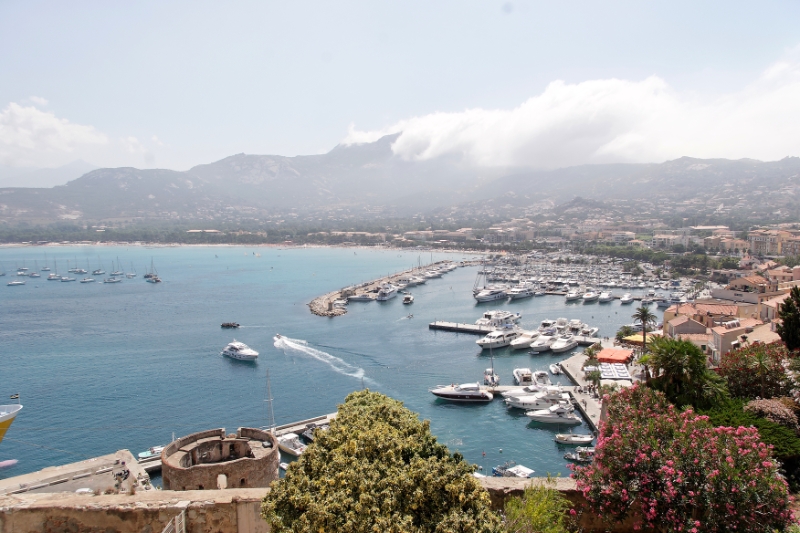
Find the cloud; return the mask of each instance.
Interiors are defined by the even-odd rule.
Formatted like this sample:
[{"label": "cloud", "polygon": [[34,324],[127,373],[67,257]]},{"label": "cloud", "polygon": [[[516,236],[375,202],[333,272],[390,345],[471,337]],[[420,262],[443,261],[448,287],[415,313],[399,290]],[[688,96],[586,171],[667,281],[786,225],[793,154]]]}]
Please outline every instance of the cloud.
[{"label": "cloud", "polygon": [[107,144],[108,140],[106,136],[91,126],[75,124],[57,117],[53,113],[42,111],[32,106],[22,106],[16,103],[9,103],[0,113],[0,163],[16,166],[47,166],[54,162],[63,164],[66,156],[70,156],[78,149],[86,147]]},{"label": "cloud", "polygon": [[48,105],[48,100],[42,97],[35,96],[31,96],[27,99],[35,104],[43,107]]},{"label": "cloud", "polygon": [[371,142],[386,134],[402,132],[393,145],[394,152],[402,158],[424,160],[446,155],[460,156],[472,163],[490,166],[520,165],[542,167],[557,167],[589,163],[628,162],[658,162],[683,156],[739,158],[747,157],[765,160],[776,160],[791,155],[800,155],[800,64],[798,47],[785,59],[771,66],[757,79],[741,90],[704,100],[674,91],[662,77],[654,76],[638,81],[614,79],[594,80],[573,84],[557,81],[550,83],[543,92],[512,109],[473,109],[452,113],[435,113],[407,119],[380,130],[360,131],[351,125],[343,144]]}]

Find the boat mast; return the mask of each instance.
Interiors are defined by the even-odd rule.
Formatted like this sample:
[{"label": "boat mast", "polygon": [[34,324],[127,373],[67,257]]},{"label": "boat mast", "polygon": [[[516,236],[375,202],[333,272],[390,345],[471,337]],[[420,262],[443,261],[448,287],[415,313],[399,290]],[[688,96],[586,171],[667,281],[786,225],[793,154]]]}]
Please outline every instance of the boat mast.
[{"label": "boat mast", "polygon": [[268,423],[269,421],[268,431],[274,434],[275,427],[276,427],[274,414],[273,403],[273,399],[271,393],[271,387],[269,375],[269,370],[267,367],[266,374],[267,397],[264,401],[268,404],[269,413]]}]

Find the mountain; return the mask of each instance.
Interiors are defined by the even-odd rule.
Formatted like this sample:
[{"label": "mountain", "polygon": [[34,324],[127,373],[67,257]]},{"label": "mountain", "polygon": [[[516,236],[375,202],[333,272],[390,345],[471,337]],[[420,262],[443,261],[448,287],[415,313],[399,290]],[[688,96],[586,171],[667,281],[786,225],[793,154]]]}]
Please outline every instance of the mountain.
[{"label": "mountain", "polygon": [[[463,206],[502,212],[504,206],[558,205],[577,196],[590,201],[646,199],[648,203],[692,201],[710,205],[739,205],[742,194],[769,196],[771,191],[795,190],[800,174],[800,157],[771,162],[751,160],[697,159],[686,157],[660,164],[626,164],[586,165],[549,170],[474,167],[457,158],[440,158],[422,161],[404,159],[393,154],[392,144],[398,135],[388,135],[373,143],[338,146],[326,154],[293,157],[238,154],[182,172],[156,169],[115,168],[96,169],[63,185],[50,188],[0,188],[0,222],[46,223],[59,220],[98,221],[176,220],[217,221],[263,220],[293,214],[315,220],[350,218],[401,216]],[[784,201],[793,201],[793,193],[780,194]]]}]

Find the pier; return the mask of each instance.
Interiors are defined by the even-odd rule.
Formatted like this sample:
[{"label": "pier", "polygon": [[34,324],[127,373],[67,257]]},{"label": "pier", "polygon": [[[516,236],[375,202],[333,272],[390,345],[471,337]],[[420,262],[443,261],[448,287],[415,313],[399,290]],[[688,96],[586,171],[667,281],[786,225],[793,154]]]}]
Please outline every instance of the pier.
[{"label": "pier", "polygon": [[449,322],[445,321],[436,321],[429,324],[429,329],[446,331],[460,333],[468,333],[472,334],[485,335],[499,329],[491,326],[484,326],[473,324]]}]

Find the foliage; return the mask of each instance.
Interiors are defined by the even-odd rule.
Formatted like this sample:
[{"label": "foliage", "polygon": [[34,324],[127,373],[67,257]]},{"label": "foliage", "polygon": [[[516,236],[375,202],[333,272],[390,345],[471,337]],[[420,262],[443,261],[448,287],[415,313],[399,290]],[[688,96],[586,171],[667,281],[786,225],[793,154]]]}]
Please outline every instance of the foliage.
[{"label": "foliage", "polygon": [[627,325],[623,325],[617,332],[615,337],[618,341],[622,341],[624,338],[634,334],[635,332],[631,326]]},{"label": "foliage", "polygon": [[679,406],[690,405],[697,407],[707,407],[726,398],[728,394],[724,381],[707,367],[705,354],[696,345],[689,341],[659,337],[651,339],[650,352],[646,362],[653,371],[654,379],[647,382],[649,386],[664,393],[670,402]]},{"label": "foliage", "polygon": [[598,387],[601,380],[602,375],[600,371],[594,370],[585,374],[586,380]]},{"label": "foliage", "polygon": [[776,325],[776,330],[790,352],[800,349],[800,287],[794,286],[790,291],[789,295],[780,306],[778,310],[778,315],[782,322]]},{"label": "foliage", "polygon": [[747,403],[744,407],[744,411],[766,419],[770,421],[788,428],[796,432],[800,429],[797,417],[793,410],[789,409],[784,403],[779,400],[773,399],[767,399],[763,400],[753,400]]},{"label": "foliage", "polygon": [[557,490],[543,484],[531,485],[524,490],[522,497],[512,497],[506,502],[504,510],[505,515],[504,530],[509,533],[565,533],[569,531],[567,523],[567,513],[571,508],[570,502]]},{"label": "foliage", "polygon": [[712,427],[707,417],[697,415],[690,409],[681,412],[661,394],[647,387],[636,386],[606,398],[609,418],[601,424],[594,462],[586,467],[573,467],[578,486],[595,512],[612,520],[622,521],[632,515],[644,526],[659,531],[719,532],[724,531],[772,532],[774,528],[783,529],[791,519],[788,504],[787,484],[778,474],[778,466],[771,456],[770,448],[759,440],[758,431],[753,428]]},{"label": "foliage", "polygon": [[719,374],[726,380],[729,391],[735,397],[752,399],[756,397],[765,398],[784,396],[789,393],[791,385],[785,366],[785,362],[789,356],[785,346],[779,343],[764,344],[759,342],[733,350],[723,355],[720,363]]},{"label": "foliage", "polygon": [[634,322],[642,325],[642,352],[644,353],[646,349],[646,334],[650,326],[656,323],[657,317],[645,306],[640,306],[632,316]]},{"label": "foliage", "polygon": [[431,435],[428,421],[422,422],[399,402],[381,394],[365,390],[351,393],[339,408],[338,415],[328,431],[320,433],[297,462],[291,464],[284,479],[274,482],[262,505],[262,515],[275,533],[332,531],[351,532],[491,532],[499,530],[499,518],[490,511],[488,495],[472,475],[473,469],[457,452],[451,457],[447,449]]}]

